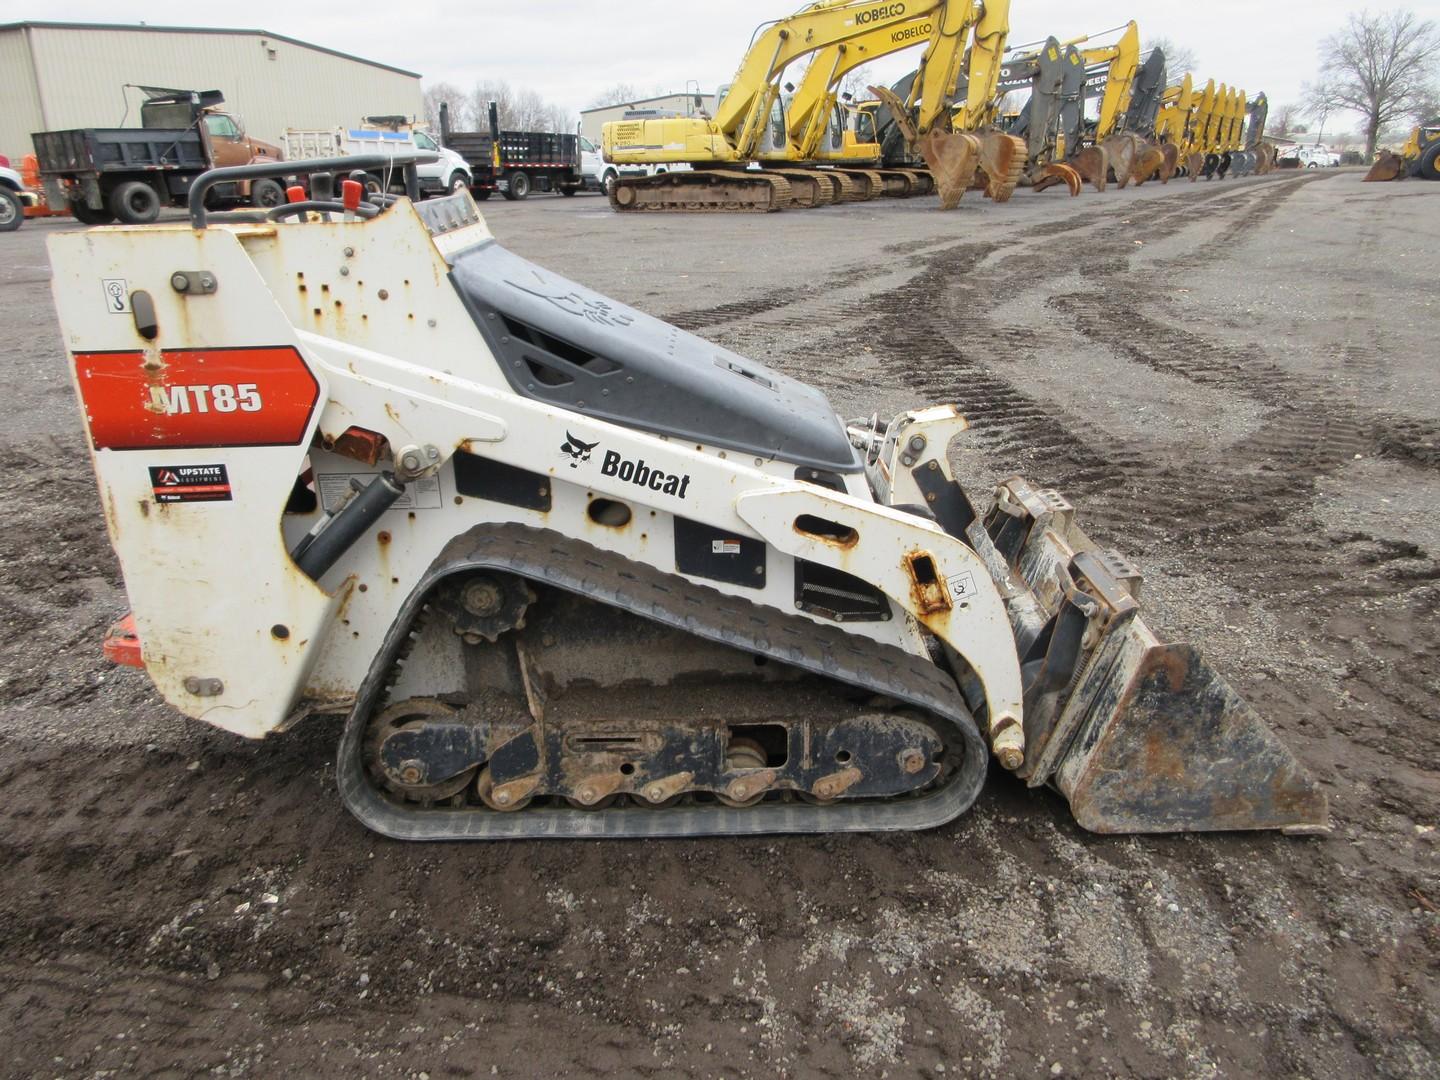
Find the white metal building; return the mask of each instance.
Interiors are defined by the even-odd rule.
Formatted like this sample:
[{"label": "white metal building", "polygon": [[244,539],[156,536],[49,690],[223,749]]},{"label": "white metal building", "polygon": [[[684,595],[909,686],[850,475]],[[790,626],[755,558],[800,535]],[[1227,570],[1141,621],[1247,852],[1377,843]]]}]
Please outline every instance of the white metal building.
[{"label": "white metal building", "polygon": [[192,90],[218,89],[225,95],[226,109],[243,118],[249,135],[276,144],[287,127],[318,128],[357,124],[364,115],[424,116],[419,74],[261,30],[38,22],[0,24],[0,152],[16,162],[32,149],[31,132],[82,127],[139,127],[139,106],[145,96],[125,84]]},{"label": "white metal building", "polygon": [[702,110],[708,116],[714,113],[716,102],[716,95],[688,92],[670,94],[607,106],[581,110],[581,134],[600,146],[603,124],[609,121],[622,119],[625,113],[632,110],[652,110],[684,116],[699,116]]}]

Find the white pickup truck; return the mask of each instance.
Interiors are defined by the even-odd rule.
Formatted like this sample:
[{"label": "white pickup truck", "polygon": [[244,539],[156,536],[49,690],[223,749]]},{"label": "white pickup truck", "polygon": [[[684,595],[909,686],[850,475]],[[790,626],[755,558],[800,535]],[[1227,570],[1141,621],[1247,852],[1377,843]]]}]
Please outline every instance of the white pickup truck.
[{"label": "white pickup truck", "polygon": [[471,186],[472,174],[464,158],[452,150],[441,147],[427,132],[410,128],[398,118],[366,118],[368,126],[350,129],[344,128],[310,130],[289,128],[281,138],[286,160],[338,157],[365,154],[395,155],[417,151],[439,154],[439,161],[416,167],[422,194],[448,194]]},{"label": "white pickup truck", "polygon": [[36,196],[25,188],[21,175],[7,166],[0,165],[0,232],[14,231],[24,223],[24,211],[26,207],[34,204]]}]

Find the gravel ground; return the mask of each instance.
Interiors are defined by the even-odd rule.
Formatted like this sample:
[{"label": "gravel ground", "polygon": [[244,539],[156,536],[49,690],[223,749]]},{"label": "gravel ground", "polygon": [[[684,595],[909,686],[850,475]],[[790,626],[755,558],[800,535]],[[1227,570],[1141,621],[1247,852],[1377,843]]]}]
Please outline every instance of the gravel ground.
[{"label": "gravel ground", "polygon": [[1325,171],[1067,197],[1023,191],[1005,207],[969,198],[951,215],[924,199],[759,216],[618,219],[597,196],[484,204],[493,231],[517,252],[820,386],[846,416],[955,400],[973,420],[956,465],[974,484],[1019,471],[1069,494],[1090,531],[1141,565],[1152,623],[1194,642],[1285,737],[1331,798],[1335,829],[1328,837],[1099,838],[1077,829],[1061,799],[995,775],[974,810],[953,825],[926,834],[725,841],[407,846],[368,834],[341,809],[332,778],[337,723],[318,720],[258,745],[174,715],[137,672],[106,667],[97,646],[125,600],[88,469],[49,295],[44,238],[66,224],[32,222],[0,239],[0,491],[9,510],[0,576],[0,852],[0,1027],[11,1032],[0,1075],[59,1076],[321,1073],[416,1076],[1434,1076],[1440,1068],[1440,785],[1436,773],[1440,680],[1440,395],[1433,260],[1440,238],[1440,184],[1361,185],[1357,171]]}]

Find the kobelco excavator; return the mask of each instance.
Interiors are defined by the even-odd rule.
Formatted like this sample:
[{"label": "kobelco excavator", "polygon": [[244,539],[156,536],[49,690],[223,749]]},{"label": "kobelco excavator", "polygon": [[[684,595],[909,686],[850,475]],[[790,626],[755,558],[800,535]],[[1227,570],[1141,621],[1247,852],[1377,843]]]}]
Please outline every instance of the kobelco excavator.
[{"label": "kobelco excavator", "polygon": [[[887,5],[855,0],[818,0],[790,16],[759,27],[732,82],[720,89],[714,118],[666,118],[612,121],[602,127],[602,150],[607,161],[635,164],[691,164],[691,170],[618,179],[610,191],[610,204],[619,211],[773,211],[789,206],[814,207],[844,195],[843,186],[807,167],[822,161],[838,164],[836,155],[801,156],[795,152],[781,97],[783,72],[795,60],[839,44],[889,35],[905,47],[922,42],[927,24],[936,35],[953,26],[968,27],[968,12],[976,0],[921,0]],[[910,179],[897,175],[897,186],[885,189],[893,194],[910,194]],[[805,108],[807,124],[823,104],[817,100]],[[748,168],[753,162],[765,165],[763,169]]]},{"label": "kobelco excavator", "polygon": [[[409,840],[685,836],[921,829],[952,821],[981,793],[991,756],[1026,783],[1058,790],[1086,828],[1102,832],[1325,828],[1326,799],[1275,734],[1188,645],[1162,643],[1141,616],[1140,571],[1085,535],[1064,496],[1011,476],[979,502],[955,479],[966,423],[948,404],[845,424],[817,390],[514,255],[494,241],[468,192],[417,203],[414,162],[377,156],[212,170],[191,186],[189,222],[71,232],[50,237],[54,295],[106,520],[133,611],[106,642],[111,657],[142,667],[178,711],[250,739],[274,735],[319,712],[347,716],[335,766],[343,803],[372,830]],[[310,179],[270,212],[209,213],[205,196],[216,184],[293,174]],[[365,171],[399,166],[411,197],[365,193]]]},{"label": "kobelco excavator", "polygon": [[[885,115],[895,130],[891,140],[903,144],[906,156],[920,155],[929,168],[944,210],[957,206],[965,191],[977,186],[996,202],[1008,201],[1018,184],[1025,161],[1023,141],[996,129],[998,102],[996,95],[1009,29],[1009,0],[988,0],[974,5],[961,24],[959,13],[945,19],[954,32],[937,32],[922,55],[918,69],[894,87],[869,87],[883,104]],[[967,49],[965,31],[974,34]]]}]

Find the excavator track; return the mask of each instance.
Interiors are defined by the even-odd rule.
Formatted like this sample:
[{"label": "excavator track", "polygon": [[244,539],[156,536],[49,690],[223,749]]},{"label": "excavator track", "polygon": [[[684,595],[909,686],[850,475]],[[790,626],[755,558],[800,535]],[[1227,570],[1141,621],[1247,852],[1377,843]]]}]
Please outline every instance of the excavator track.
[{"label": "excavator track", "polygon": [[831,204],[834,200],[835,190],[830,178],[821,174],[816,170],[797,168],[773,167],[768,165],[764,168],[766,173],[784,178],[790,185],[794,208],[808,209]]},{"label": "excavator track", "polygon": [[[394,838],[420,840],[700,836],[924,829],[944,824],[969,809],[984,783],[989,753],[953,679],[928,659],[715,591],[555,533],[518,525],[497,525],[470,532],[450,542],[400,613],[358,694],[341,741],[336,771],[343,802],[367,827]],[[762,786],[782,770],[766,767],[766,749],[747,738],[732,743],[725,765],[737,779],[720,794],[683,795],[686,772],[651,783],[638,774],[624,794],[624,765],[609,780],[581,777],[566,798],[531,799],[530,789],[511,781],[506,791],[485,782],[490,771],[465,758],[436,783],[428,783],[421,761],[405,761],[406,718],[419,718],[413,745],[423,743],[426,723],[441,723],[441,752],[461,753],[469,730],[451,722],[461,707],[426,697],[390,706],[385,698],[403,675],[404,660],[443,581],[479,571],[526,580],[540,590],[574,595],[681,634],[750,654],[757,669],[775,660],[821,687],[812,701],[840,691],[905,708],[902,742],[927,748],[874,755],[836,752],[825,760],[833,773],[804,792]],[[888,771],[901,794],[882,798],[845,797]],[[537,721],[551,712],[541,680],[525,678],[525,696]],[[828,746],[824,724],[813,724],[792,747]],[[848,731],[878,730],[882,747],[886,723],[867,714],[850,720]],[[638,742],[651,733],[612,735],[613,724],[584,729],[599,743],[613,737]],[[402,743],[385,762],[376,756],[398,733]],[[624,691],[594,695],[624,710]],[[551,740],[531,770],[545,770],[545,754],[564,744]],[[494,768],[514,741],[498,745],[489,764]],[[691,746],[705,738],[692,724]],[[504,722],[479,720],[493,732]],[[406,782],[423,797],[406,798]],[[386,769],[402,783],[386,782]]]},{"label": "excavator track", "polygon": [[788,208],[795,202],[792,187],[784,176],[771,172],[724,169],[695,169],[642,177],[622,177],[613,184],[608,196],[612,209],[621,212],[772,212]]}]

